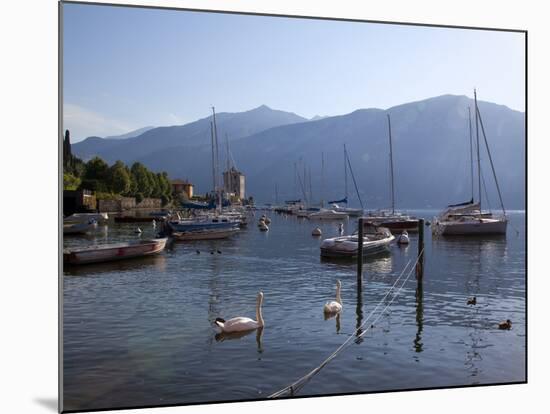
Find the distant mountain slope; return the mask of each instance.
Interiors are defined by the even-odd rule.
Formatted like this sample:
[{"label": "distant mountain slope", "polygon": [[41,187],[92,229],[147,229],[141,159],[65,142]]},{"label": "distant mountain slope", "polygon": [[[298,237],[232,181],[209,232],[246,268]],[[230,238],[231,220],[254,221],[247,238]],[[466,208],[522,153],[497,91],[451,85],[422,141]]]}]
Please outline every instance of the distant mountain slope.
[{"label": "distant mountain slope", "polygon": [[140,128],[121,135],[111,136],[106,137],[103,139],[126,139],[136,137],[154,128],[153,126],[149,126],[141,128]]},{"label": "distant mountain slope", "polygon": [[[468,120],[468,106],[473,107],[473,101],[465,96],[444,95],[426,100],[404,104],[386,110],[374,109],[361,109],[342,116],[328,117],[313,121],[290,116],[295,122],[262,129],[245,136],[245,130],[254,130],[238,123],[250,117],[249,112],[267,110],[263,108],[239,114],[221,114],[217,117],[220,140],[227,130],[240,130],[242,135],[228,132],[233,139],[231,149],[238,168],[246,175],[248,194],[263,202],[275,202],[275,182],[278,186],[279,201],[302,195],[299,186],[295,186],[294,163],[302,176],[305,168],[311,168],[314,199],[335,199],[344,196],[343,144],[346,144],[362,198],[368,208],[389,207],[389,152],[387,114],[391,115],[396,185],[397,206],[402,208],[441,207],[449,203],[468,200],[471,195]],[[138,160],[155,170],[166,170],[173,177],[186,177],[195,183],[197,192],[204,193],[212,188],[209,124],[210,117],[181,127],[156,128],[128,141],[139,143],[150,149],[133,152],[130,147],[124,147],[125,156],[120,152],[124,148],[102,141],[101,155],[111,163],[118,158],[130,162]],[[494,103],[478,102],[506,206],[510,208],[524,208],[525,143],[524,114]],[[492,207],[498,207],[495,187],[482,140],[482,169]],[[354,206],[358,205],[350,176],[348,181],[350,200]],[[324,181],[321,181],[321,152],[325,159]],[[153,136],[163,141],[163,145],[140,142],[149,141]],[[225,160],[225,152],[222,145],[220,163]],[[174,132],[169,128],[179,128],[179,134]]]},{"label": "distant mountain slope", "polygon": [[[210,128],[211,116],[181,126],[159,127],[151,129],[136,137],[119,141],[115,144],[111,142],[101,142],[96,139],[82,146],[87,140],[73,145],[73,152],[79,156],[86,158],[91,154],[98,155],[110,163],[119,160],[127,162],[132,162],[142,157],[146,157],[152,153],[180,146],[188,148],[204,145],[210,145]],[[271,127],[305,121],[305,119],[295,114],[271,109],[264,105],[249,111],[237,113],[216,113],[218,135],[221,141],[225,142],[225,133],[232,142],[232,140],[248,136]]]}]

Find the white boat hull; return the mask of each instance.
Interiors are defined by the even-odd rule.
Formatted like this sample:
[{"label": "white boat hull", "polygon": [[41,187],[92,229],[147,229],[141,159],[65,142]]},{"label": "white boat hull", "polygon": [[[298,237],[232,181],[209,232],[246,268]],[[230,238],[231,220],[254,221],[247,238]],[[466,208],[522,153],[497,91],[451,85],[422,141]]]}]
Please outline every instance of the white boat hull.
[{"label": "white boat hull", "polygon": [[480,219],[475,219],[460,221],[435,222],[433,226],[433,232],[442,235],[489,235],[506,234],[507,226],[507,219],[496,219],[482,218]]},{"label": "white boat hull", "polygon": [[[358,240],[357,236],[343,236],[324,240],[321,245],[321,257],[332,258],[350,258],[357,257],[358,253]],[[368,235],[363,238],[363,257],[373,255],[389,251],[391,242],[396,238],[391,233],[386,235]]]},{"label": "white boat hull", "polygon": [[340,212],[337,212],[333,210],[328,210],[326,211],[322,211],[310,214],[307,218],[314,220],[344,220],[349,218],[348,214]]}]

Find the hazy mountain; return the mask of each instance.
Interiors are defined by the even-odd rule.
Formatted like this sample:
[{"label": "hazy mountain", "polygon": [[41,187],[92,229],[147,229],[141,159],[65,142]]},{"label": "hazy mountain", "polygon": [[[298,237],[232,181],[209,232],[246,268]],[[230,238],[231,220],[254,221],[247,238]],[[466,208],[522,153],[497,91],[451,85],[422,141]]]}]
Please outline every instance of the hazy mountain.
[{"label": "hazy mountain", "polygon": [[[106,139],[100,142],[96,137],[87,143],[88,139],[76,144],[72,148],[74,153],[87,160],[91,154],[98,155],[110,163],[119,160],[127,162],[132,162],[143,157],[147,157],[152,153],[176,147],[192,148],[205,145],[210,146],[211,138],[210,128],[211,116],[180,126],[159,127],[151,129],[135,137],[122,140]],[[239,113],[216,113],[216,121],[220,143],[225,143],[225,134],[227,134],[230,141],[247,136],[272,127],[300,122],[304,122],[306,119],[292,113],[270,109],[264,105],[252,110]]]},{"label": "hazy mountain", "polygon": [[329,116],[324,116],[316,115],[314,116],[308,120],[312,121],[315,121],[326,118]]},{"label": "hazy mountain", "polygon": [[[465,96],[444,95],[439,97],[400,105],[387,110],[361,109],[342,116],[328,117],[311,122],[295,115],[263,107],[239,114],[221,114],[217,115],[218,134],[222,140],[226,130],[232,139],[231,151],[239,169],[246,175],[248,194],[263,202],[275,202],[275,182],[278,186],[279,200],[303,196],[299,184],[295,186],[295,163],[301,176],[311,168],[313,199],[336,199],[344,196],[344,167],[343,144],[346,144],[361,196],[366,208],[389,206],[389,150],[387,114],[391,115],[397,208],[431,207],[439,208],[449,203],[465,201],[471,197],[469,132],[468,127],[468,106],[473,107],[473,101]],[[128,162],[139,160],[152,169],[168,171],[171,177],[187,178],[196,184],[196,192],[203,193],[212,188],[209,117],[184,126],[153,129],[137,137],[125,141],[141,148],[137,152],[130,146],[121,147],[106,139],[98,144],[98,154],[110,162],[120,158]],[[478,102],[506,208],[524,208],[525,155],[524,114],[494,103]],[[494,183],[483,140],[482,142],[482,170],[492,208],[498,206]],[[261,114],[262,120],[272,117],[292,119],[292,123],[260,127],[269,123],[252,122],[254,112]],[[359,206],[351,178],[348,173],[348,191],[352,205]],[[75,144],[72,150],[78,154],[89,149]],[[225,166],[225,145],[220,150],[220,163]],[[321,181],[321,160],[323,152],[325,162],[324,177]]]},{"label": "hazy mountain", "polygon": [[141,128],[140,128],[121,135],[111,136],[106,137],[103,139],[124,139],[136,137],[154,128],[153,126],[149,126]]}]

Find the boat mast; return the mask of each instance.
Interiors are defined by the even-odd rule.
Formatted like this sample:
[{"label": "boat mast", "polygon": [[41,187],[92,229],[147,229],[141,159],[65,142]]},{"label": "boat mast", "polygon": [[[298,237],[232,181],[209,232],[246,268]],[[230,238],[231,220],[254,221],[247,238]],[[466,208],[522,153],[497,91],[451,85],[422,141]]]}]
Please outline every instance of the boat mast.
[{"label": "boat mast", "polygon": [[322,151],[321,170],[321,207],[324,207],[324,154]]},{"label": "boat mast", "polygon": [[311,205],[313,204],[312,201],[312,189],[311,172],[311,167],[308,168],[309,172],[308,176],[309,180],[309,197]]},{"label": "boat mast", "polygon": [[363,205],[361,197],[359,193],[358,188],[353,171],[349,157],[346,150],[346,152],[347,164],[349,168],[354,185],[359,202],[361,206],[361,209],[364,210],[364,205]]},{"label": "boat mast", "polygon": [[482,210],[481,205],[481,168],[480,159],[479,136],[479,126],[478,117],[477,96],[476,89],[474,89],[474,98],[475,114],[476,136],[477,157],[478,171],[478,189],[479,203],[479,207],[480,215]]},{"label": "boat mast", "polygon": [[391,129],[391,125],[390,116],[391,115],[387,114],[388,123],[389,135],[390,157],[390,166],[391,188],[391,198],[392,214],[396,213],[395,212],[395,207],[394,186],[394,181],[393,160],[392,142]]},{"label": "boat mast", "polygon": [[232,176],[230,162],[230,153],[228,135],[226,132],[225,136],[226,140],[226,153],[227,161],[226,159],[227,169],[227,193],[231,193],[233,188],[232,185]]},{"label": "boat mast", "polygon": [[469,105],[468,107],[469,119],[469,128],[470,150],[470,155],[471,185],[471,198],[473,203],[474,195],[474,182],[473,161],[473,153],[472,136],[472,132],[471,113],[471,109]]},{"label": "boat mast", "polygon": [[214,132],[215,154],[215,160],[216,170],[215,168],[216,173],[215,177],[216,189],[218,200],[218,211],[221,212],[222,208],[222,195],[218,184],[219,184],[219,153],[218,140],[216,120],[215,109],[213,105],[212,109],[213,113],[213,128]]},{"label": "boat mast", "polygon": [[306,205],[309,206],[311,205],[311,200],[309,196],[308,195],[307,175],[306,165],[304,161],[304,174],[303,185],[305,189],[305,191]]},{"label": "boat mast", "polygon": [[506,213],[498,181],[496,173],[492,159],[485,132],[480,112],[479,113],[479,108],[476,107],[477,112],[482,132],[488,156],[492,170],[500,202],[501,206],[504,216],[506,216]]},{"label": "boat mast", "polygon": [[212,188],[215,193],[216,190],[216,179],[215,162],[215,158],[214,151],[215,153],[214,144],[214,134],[213,123],[211,120],[210,124],[211,138],[211,143],[212,163],[212,174],[213,186]]},{"label": "boat mast", "polygon": [[347,169],[347,155],[346,146],[344,143],[344,169],[345,175],[344,173],[345,183],[345,198],[347,202],[348,194],[348,188]]}]

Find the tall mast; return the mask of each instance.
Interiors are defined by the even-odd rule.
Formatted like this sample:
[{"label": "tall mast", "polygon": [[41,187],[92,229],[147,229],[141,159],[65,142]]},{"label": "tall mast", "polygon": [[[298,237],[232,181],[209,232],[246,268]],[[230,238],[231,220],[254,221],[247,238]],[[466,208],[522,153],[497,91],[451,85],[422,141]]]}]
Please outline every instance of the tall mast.
[{"label": "tall mast", "polygon": [[392,214],[396,213],[395,212],[395,207],[394,186],[394,181],[393,160],[392,140],[391,131],[391,125],[390,116],[391,115],[387,114],[388,123],[389,135],[390,158],[390,168],[391,190],[391,200]]},{"label": "tall mast", "polygon": [[308,168],[309,172],[308,176],[309,180],[309,196],[310,202],[312,205],[312,189],[311,172],[311,167]]},{"label": "tall mast", "polygon": [[221,192],[218,185],[219,181],[219,153],[218,140],[216,120],[215,109],[213,105],[212,109],[213,113],[213,123],[214,137],[215,157],[216,173],[215,177],[216,186],[216,190],[218,198],[218,211],[221,212],[222,206],[222,197]]},{"label": "tall mast", "polygon": [[324,207],[324,154],[322,151],[321,168],[321,207]]},{"label": "tall mast", "polygon": [[215,193],[216,189],[216,178],[215,159],[215,155],[214,134],[213,123],[211,120],[210,124],[211,138],[211,142],[212,162],[212,174],[213,186],[212,188]]},{"label": "tall mast", "polygon": [[306,205],[309,205],[311,201],[309,200],[307,188],[307,179],[306,166],[304,161],[304,177],[303,181],[304,193]]},{"label": "tall mast", "polygon": [[344,169],[345,175],[344,173],[345,183],[345,198],[347,202],[348,193],[348,189],[347,170],[347,153],[346,146],[344,143]]},{"label": "tall mast", "polygon": [[294,162],[294,188],[295,196],[296,200],[298,196],[298,191],[297,174],[297,164],[298,163]]},{"label": "tall mast", "polygon": [[229,142],[227,133],[225,134],[226,142],[226,153],[227,161],[226,159],[227,173],[227,181],[228,179],[227,186],[227,193],[231,193],[233,188],[232,185],[232,175],[230,165],[230,155]]},{"label": "tall mast", "polygon": [[506,216],[506,213],[505,208],[503,202],[502,196],[495,169],[488,143],[485,132],[483,123],[480,112],[478,107],[477,111],[482,132],[487,152],[494,178],[501,206],[504,216]]},{"label": "tall mast", "polygon": [[470,155],[471,185],[471,198],[473,202],[474,196],[474,182],[473,161],[473,151],[472,136],[472,132],[471,113],[470,106],[468,106],[469,120],[469,129],[470,149]]},{"label": "tall mast", "polygon": [[474,89],[474,95],[475,115],[476,137],[477,156],[478,172],[478,187],[479,203],[480,207],[479,208],[481,214],[481,170],[480,157],[479,134],[478,109],[477,104],[477,98],[476,89]]},{"label": "tall mast", "polygon": [[275,201],[276,205],[280,204],[278,202],[278,187],[276,182],[275,185]]}]

